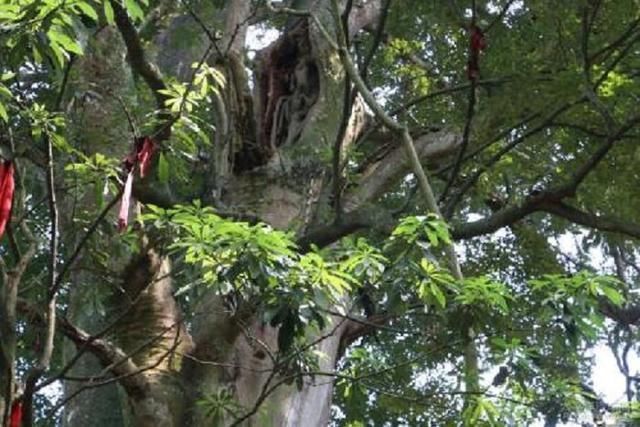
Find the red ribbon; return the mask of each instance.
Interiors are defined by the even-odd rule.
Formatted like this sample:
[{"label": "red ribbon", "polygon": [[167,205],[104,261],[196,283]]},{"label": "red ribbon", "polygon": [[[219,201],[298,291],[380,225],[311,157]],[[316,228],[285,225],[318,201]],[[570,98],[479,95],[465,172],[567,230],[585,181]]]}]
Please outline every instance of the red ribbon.
[{"label": "red ribbon", "polygon": [[474,25],[470,28],[471,34],[471,49],[476,53],[478,53],[486,48],[486,40],[483,32],[478,26]]},{"label": "red ribbon", "polygon": [[485,37],[483,31],[479,27],[474,24],[472,24],[470,28],[470,54],[467,67],[467,77],[471,80],[476,80],[479,76],[479,62],[480,52],[484,50],[487,46]]},{"label": "red ribbon", "polygon": [[156,149],[156,145],[152,139],[148,137],[143,137],[137,139],[134,151],[127,156],[124,161],[124,168],[127,173],[127,177],[121,200],[121,204],[118,217],[118,229],[121,233],[128,227],[128,216],[133,183],[134,170],[137,164],[139,169],[140,177],[143,178],[146,176],[151,164],[151,159]]},{"label": "red ribbon", "polygon": [[140,177],[144,178],[151,164],[150,160],[156,149],[156,146],[152,139],[148,137],[144,137],[137,153],[137,158],[139,165],[140,173]]},{"label": "red ribbon", "polygon": [[132,191],[133,177],[133,169],[128,174],[124,189],[122,196],[118,219],[118,231],[122,232],[126,230],[128,223],[128,215],[131,195]]},{"label": "red ribbon", "polygon": [[20,427],[22,421],[23,415],[23,411],[22,402],[19,400],[14,400],[12,404],[11,409],[9,421],[9,427]]},{"label": "red ribbon", "polygon": [[0,239],[4,233],[6,226],[9,221],[11,214],[12,203],[15,186],[14,177],[14,167],[12,161],[7,161],[0,163]]}]

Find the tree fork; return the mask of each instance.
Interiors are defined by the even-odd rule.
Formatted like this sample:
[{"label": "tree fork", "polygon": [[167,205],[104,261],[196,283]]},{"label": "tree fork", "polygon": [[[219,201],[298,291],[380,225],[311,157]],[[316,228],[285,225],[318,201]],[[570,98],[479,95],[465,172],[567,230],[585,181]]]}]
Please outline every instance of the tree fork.
[{"label": "tree fork", "polygon": [[[326,30],[321,30],[329,42],[333,44],[339,53],[348,75],[367,104],[384,125],[401,136],[406,152],[410,159],[413,172],[417,178],[421,192],[429,210],[439,218],[444,220],[428,178],[417,154],[412,138],[406,125],[399,124],[395,121],[382,109],[366,86],[349,55],[345,42],[345,34],[339,18],[339,6],[337,0],[332,0],[335,24],[338,29],[338,44],[334,43]],[[479,376],[478,355],[474,340],[475,336],[474,330],[470,327],[465,332],[466,345],[464,353],[465,369],[465,385],[466,391],[474,393],[480,391]],[[447,255],[449,267],[454,278],[461,284],[464,280],[453,242],[449,244],[445,243],[445,251]],[[316,18],[316,25],[322,25]]]}]

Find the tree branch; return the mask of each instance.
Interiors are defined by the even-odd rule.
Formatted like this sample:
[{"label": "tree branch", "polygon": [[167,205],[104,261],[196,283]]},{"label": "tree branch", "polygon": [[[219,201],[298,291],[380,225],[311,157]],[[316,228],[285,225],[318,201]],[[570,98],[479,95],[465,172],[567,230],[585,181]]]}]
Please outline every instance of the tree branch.
[{"label": "tree branch", "polygon": [[110,0],[114,13],[114,20],[124,40],[127,49],[128,57],[130,63],[135,72],[141,76],[152,91],[155,98],[158,109],[163,110],[165,106],[166,95],[162,94],[158,91],[166,89],[166,85],[158,68],[147,59],[146,55],[137,31],[128,16],[126,11],[117,0]]},{"label": "tree branch", "polygon": [[46,150],[47,161],[46,180],[49,206],[50,226],[50,255],[48,277],[47,307],[45,316],[46,328],[46,333],[43,347],[38,358],[36,365],[30,368],[26,375],[24,396],[23,394],[24,426],[29,427],[33,424],[33,396],[37,382],[50,365],[54,347],[54,343],[56,323],[57,270],[58,254],[58,209],[55,188],[55,181],[53,151],[53,146],[50,137],[46,136]]},{"label": "tree branch", "polygon": [[[338,0],[332,0],[332,6],[338,32],[338,38],[337,49],[345,69],[347,73],[369,107],[383,124],[402,138],[403,145],[410,162],[411,168],[415,176],[429,212],[439,218],[443,218],[428,177],[423,167],[412,137],[406,125],[398,123],[384,111],[359,75],[355,66],[345,45],[345,36],[339,23],[339,7]],[[466,343],[463,356],[465,365],[465,386],[467,391],[475,391],[479,389],[478,354],[474,339],[476,334],[470,327],[463,332]],[[448,265],[455,280],[460,282],[464,280],[454,244],[445,244],[444,250]]]},{"label": "tree branch", "polygon": [[573,223],[601,231],[619,233],[633,238],[640,239],[640,224],[630,223],[614,217],[589,213],[561,202],[552,204],[544,205],[542,210],[563,218]]},{"label": "tree branch", "polygon": [[[366,203],[372,202],[387,189],[405,176],[411,169],[412,165],[403,146],[397,145],[379,161],[369,166],[363,173],[359,183],[353,191],[345,195],[344,204],[346,211],[352,211]],[[417,138],[414,143],[419,162],[425,162],[440,158],[453,152],[460,146],[460,136],[449,130],[443,130],[438,132],[425,134]]]},{"label": "tree branch", "polygon": [[499,210],[488,218],[460,225],[453,228],[452,237],[456,240],[463,240],[495,232],[501,228],[512,225],[518,221],[535,212],[546,212],[563,218],[573,223],[601,231],[618,233],[635,238],[640,239],[640,224],[630,223],[614,217],[592,214],[566,204],[560,200],[554,200],[556,194],[546,193],[528,199],[520,205],[504,208]]},{"label": "tree branch", "polygon": [[369,205],[364,205],[358,209],[345,213],[340,222],[312,229],[302,237],[297,240],[298,247],[303,252],[310,250],[311,246],[315,245],[322,248],[336,241],[361,229],[378,229],[384,234],[388,234],[392,231],[394,222],[391,214],[380,207],[373,208]]},{"label": "tree branch", "polygon": [[[477,84],[475,78],[471,80],[471,85],[469,90],[467,112],[461,144],[448,180],[440,196],[439,201],[440,203],[445,200],[450,189],[456,181],[468,146],[470,137],[471,128],[475,110],[476,98],[476,88]],[[451,212],[444,212],[445,217],[450,217]]]},{"label": "tree branch", "polygon": [[[137,375],[130,375],[132,373],[137,373],[139,368],[121,348],[107,340],[93,336],[72,324],[67,318],[60,317],[55,327],[59,330],[78,347],[82,348],[85,347],[95,356],[96,356],[103,366],[113,366],[111,372],[117,376],[125,376],[129,375],[122,384],[125,388],[129,396],[144,396],[147,388],[147,381],[143,376]],[[19,310],[31,319],[44,323],[44,319],[40,311],[31,305],[25,300],[19,299],[17,305]]]},{"label": "tree branch", "polygon": [[494,164],[499,161],[502,157],[523,142],[532,135],[543,129],[547,126],[557,117],[577,104],[584,102],[583,97],[579,100],[565,103],[551,112],[539,125],[532,128],[519,137],[510,142],[497,152],[486,162],[478,167],[476,171],[472,174],[463,182],[458,191],[454,192],[451,197],[447,202],[443,210],[448,213],[452,213],[466,192],[470,190],[481,176],[486,171]]}]

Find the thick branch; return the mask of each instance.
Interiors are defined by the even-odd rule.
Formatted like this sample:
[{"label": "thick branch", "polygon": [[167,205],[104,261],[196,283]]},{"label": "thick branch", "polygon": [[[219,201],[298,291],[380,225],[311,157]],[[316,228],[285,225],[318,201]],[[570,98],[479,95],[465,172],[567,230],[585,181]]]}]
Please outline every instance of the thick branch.
[{"label": "thick branch", "polygon": [[[575,196],[577,189],[587,176],[599,164],[612,147],[613,143],[610,139],[602,145],[587,161],[578,168],[569,181],[550,190],[530,196],[518,205],[505,207],[497,211],[492,215],[484,219],[459,225],[453,228],[452,235],[455,240],[462,240],[492,233],[504,227],[509,226],[535,212],[546,212],[566,219],[574,223],[602,231],[618,233],[640,239],[640,225],[627,222],[613,217],[591,214],[570,206],[563,202],[565,198]],[[391,223],[372,218],[363,212],[363,208],[352,210],[350,214],[344,217],[344,222],[320,229],[313,230],[298,241],[302,248],[307,248],[311,244],[323,246],[360,229],[378,227],[386,224],[386,228],[391,228]],[[349,200],[351,206],[357,206],[358,195],[368,193],[363,189],[359,189],[350,195]],[[637,119],[632,119],[615,134],[614,138],[621,138],[624,134]],[[400,162],[388,161],[394,157],[391,153],[384,161],[395,167]],[[377,171],[372,177],[370,185],[376,186]],[[366,187],[366,177],[361,186]],[[371,201],[364,196],[361,201]],[[378,183],[381,188],[385,183]]]},{"label": "thick branch", "polygon": [[95,339],[88,333],[75,326],[65,319],[61,319],[59,323],[63,334],[72,341],[79,347],[86,346],[92,354],[96,356],[103,366],[112,366],[111,372],[116,376],[127,377],[122,380],[123,387],[127,390],[127,394],[132,397],[143,397],[147,388],[145,377],[141,375],[130,375],[139,371],[138,367],[122,349],[110,342],[104,339]]},{"label": "thick branch", "polygon": [[354,5],[349,15],[347,33],[350,41],[355,34],[363,28],[370,29],[379,21],[384,9],[381,0],[371,1],[364,3],[358,3]]},{"label": "thick branch", "polygon": [[166,85],[158,68],[147,59],[147,58],[137,31],[127,15],[126,11],[117,0],[109,0],[114,10],[114,18],[117,26],[124,40],[127,50],[129,60],[134,71],[141,76],[152,91],[154,95],[158,109],[164,109],[166,97],[158,91],[166,89]]},{"label": "thick branch", "polygon": [[234,0],[229,2],[225,10],[225,29],[222,41],[222,45],[224,49],[224,53],[232,52],[236,54],[241,54],[246,41],[247,32],[250,20],[254,16],[256,11],[251,7],[251,2],[243,0]]},{"label": "thick branch", "polygon": [[587,227],[606,232],[613,232],[640,239],[640,224],[630,223],[617,218],[603,215],[598,215],[589,213],[563,203],[557,203],[542,207],[544,211],[566,219],[571,222],[577,224]]},{"label": "thick branch", "polygon": [[[96,356],[103,366],[112,366],[111,373],[116,376],[123,377],[122,384],[127,391],[128,395],[134,397],[140,397],[144,395],[148,386],[144,376],[138,375],[133,375],[139,371],[138,366],[131,360],[130,356],[119,347],[107,340],[93,336],[81,329],[77,327],[65,318],[60,317],[55,327],[59,330],[79,348],[86,348],[95,356]],[[34,307],[29,304],[26,300],[20,299],[18,302],[18,309],[28,317],[34,321],[45,322],[42,314]]]},{"label": "thick branch", "polygon": [[630,223],[614,217],[592,214],[568,205],[559,200],[555,200],[546,195],[530,198],[520,205],[504,208],[487,218],[458,226],[453,229],[452,235],[455,240],[462,240],[492,233],[504,227],[512,225],[518,221],[535,212],[546,212],[563,218],[573,223],[605,232],[613,232],[640,239],[640,224]]},{"label": "thick branch", "polygon": [[[366,203],[374,201],[382,193],[405,176],[411,170],[411,164],[406,152],[406,148],[401,145],[393,149],[383,158],[378,162],[368,167],[364,172],[357,188],[345,196],[345,209],[350,212]],[[459,146],[461,141],[459,135],[447,130],[426,134],[417,138],[414,143],[419,162],[425,162],[442,157],[455,151]]]},{"label": "thick branch", "polygon": [[385,234],[389,234],[393,230],[394,221],[390,213],[385,211],[383,207],[377,207],[373,208],[369,205],[364,205],[358,209],[347,213],[343,215],[340,222],[336,222],[329,225],[312,229],[305,235],[298,239],[297,243],[301,251],[306,252],[314,245],[322,248],[329,245],[334,242],[361,229],[376,229]]}]

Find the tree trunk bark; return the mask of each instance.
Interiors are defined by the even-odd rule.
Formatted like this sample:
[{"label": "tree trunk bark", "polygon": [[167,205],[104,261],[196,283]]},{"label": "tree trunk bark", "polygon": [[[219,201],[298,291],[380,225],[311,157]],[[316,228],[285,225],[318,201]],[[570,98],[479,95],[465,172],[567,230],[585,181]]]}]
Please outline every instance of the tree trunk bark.
[{"label": "tree trunk bark", "polygon": [[[170,263],[145,240],[140,253],[133,256],[123,274],[122,292],[109,304],[118,323],[110,336],[121,353],[131,355],[117,368],[126,373],[120,383],[129,403],[122,411],[116,388],[93,390],[88,398],[72,400],[67,407],[66,426],[104,425],[170,426],[232,425],[255,426],[324,426],[329,425],[333,382],[329,376],[305,376],[300,383],[279,370],[270,355],[278,353],[277,330],[258,321],[253,307],[243,305],[232,313],[225,304],[225,296],[210,292],[195,305],[192,325],[187,329],[172,293]],[[330,223],[336,212],[331,202],[336,188],[329,178],[332,165],[331,153],[338,149],[338,162],[359,136],[367,119],[363,105],[357,97],[347,118],[335,100],[345,100],[345,73],[339,57],[313,20],[306,17],[291,19],[281,37],[258,54],[252,93],[243,60],[243,48],[252,12],[246,0],[231,0],[225,12],[225,31],[220,43],[225,48],[210,62],[226,75],[227,85],[213,102],[216,131],[206,203],[256,217],[276,228],[292,230],[300,236],[315,225]],[[319,359],[319,371],[331,373],[347,345],[357,336],[353,323],[334,316],[324,329],[308,339],[325,355]],[[172,52],[171,39],[182,28],[174,22],[158,39],[161,43],[160,63],[174,75],[184,75],[184,65],[198,60],[196,50]],[[365,191],[345,195],[346,211],[351,212],[373,201],[388,182],[364,179]],[[376,22],[379,3],[372,0],[354,12],[349,21],[348,35]],[[334,39],[337,35],[329,1],[302,1]],[[420,144],[421,155],[441,154],[456,147],[454,139],[440,134]],[[237,411],[210,415],[200,401],[228,396],[237,403]],[[371,164],[373,172],[383,170],[386,181],[401,178],[406,158],[400,156],[390,168]],[[101,70],[122,82],[123,70]],[[180,25],[197,25],[193,20],[181,17]],[[98,370],[89,359],[85,360],[87,369]],[[84,318],[87,327],[93,327],[89,318]],[[80,71],[89,74],[89,64]]]},{"label": "tree trunk bark", "polygon": [[[338,134],[343,112],[335,107],[335,99],[343,99],[345,75],[336,54],[306,20],[299,20],[277,40],[258,55],[253,104],[255,115],[255,134],[242,136],[228,158],[232,164],[222,170],[229,173],[221,196],[223,204],[243,213],[255,216],[277,228],[302,231],[316,218],[331,213],[330,207],[320,204],[330,187],[325,174],[330,163],[329,153]],[[231,317],[225,314],[223,299],[213,294],[199,305],[193,331],[194,351],[185,362],[184,381],[192,387],[186,412],[185,425],[205,425],[211,421],[197,404],[199,400],[224,390],[230,393],[240,406],[239,415],[248,417],[241,425],[307,426],[327,426],[329,421],[333,384],[325,377],[305,378],[300,388],[293,384],[283,384],[282,375],[273,375],[274,363],[265,353],[277,353],[277,330],[256,320],[251,309]],[[329,372],[335,368],[346,323],[335,319],[320,334],[319,350],[326,355],[320,361],[319,370]],[[364,120],[364,109],[358,108],[342,146],[346,149],[355,138]],[[247,107],[229,109],[229,122],[246,123],[248,119],[240,114]],[[246,88],[237,86],[238,79],[228,79],[235,87],[227,87],[227,94],[246,93]],[[217,422],[221,425],[233,425],[237,418],[227,414]],[[237,18],[230,22],[243,22]]]}]

